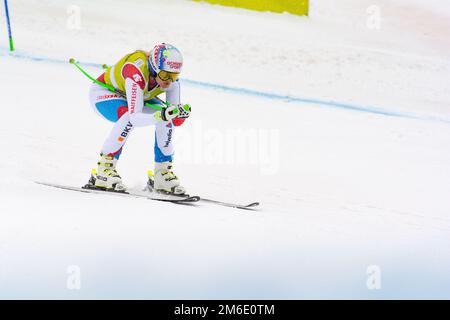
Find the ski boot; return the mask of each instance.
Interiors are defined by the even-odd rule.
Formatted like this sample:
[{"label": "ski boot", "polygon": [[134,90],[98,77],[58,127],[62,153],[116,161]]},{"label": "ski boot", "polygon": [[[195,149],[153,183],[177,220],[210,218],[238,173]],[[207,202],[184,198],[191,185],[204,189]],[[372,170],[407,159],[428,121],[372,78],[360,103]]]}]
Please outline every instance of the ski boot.
[{"label": "ski boot", "polygon": [[117,172],[115,167],[118,160],[111,156],[107,155],[101,154],[101,158],[98,163],[98,170],[93,169],[91,172],[91,176],[88,183],[85,187],[92,189],[99,189],[107,191],[122,192],[126,192],[126,188],[123,184],[120,176]]},{"label": "ski boot", "polygon": [[189,196],[186,192],[185,188],[181,186],[178,177],[173,173],[172,168],[172,161],[167,161],[169,162],[155,163],[155,173],[149,169],[148,176],[147,189],[152,192],[154,191],[160,193],[186,197]]}]

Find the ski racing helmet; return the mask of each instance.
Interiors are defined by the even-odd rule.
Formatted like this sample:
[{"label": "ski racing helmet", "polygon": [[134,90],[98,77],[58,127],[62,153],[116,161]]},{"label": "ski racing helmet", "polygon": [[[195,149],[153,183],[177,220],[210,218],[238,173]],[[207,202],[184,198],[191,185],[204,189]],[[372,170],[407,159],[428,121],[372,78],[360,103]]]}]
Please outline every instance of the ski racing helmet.
[{"label": "ski racing helmet", "polygon": [[178,75],[181,71],[183,63],[183,59],[181,53],[177,48],[172,45],[164,43],[160,43],[162,44],[158,44],[150,51],[149,62],[151,68],[154,73],[154,76],[158,75],[162,80],[166,80],[171,79],[176,82]]}]

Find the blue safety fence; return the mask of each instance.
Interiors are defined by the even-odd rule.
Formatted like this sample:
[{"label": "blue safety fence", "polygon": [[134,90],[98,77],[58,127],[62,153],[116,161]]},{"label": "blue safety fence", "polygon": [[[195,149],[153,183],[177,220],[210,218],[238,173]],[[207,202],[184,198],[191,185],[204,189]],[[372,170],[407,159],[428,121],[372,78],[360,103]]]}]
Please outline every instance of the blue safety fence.
[{"label": "blue safety fence", "polygon": [[[274,100],[299,104],[315,105],[323,107],[329,107],[343,109],[353,111],[386,116],[421,120],[434,121],[446,123],[450,123],[450,119],[434,116],[419,115],[417,114],[391,111],[387,108],[380,108],[368,105],[360,105],[333,101],[294,96],[254,90],[217,84],[182,78],[181,79],[182,83],[188,85],[226,92],[234,94],[257,97]],[[59,64],[69,64],[68,60],[63,60],[46,57],[35,56],[19,51],[13,53],[9,53],[0,47],[0,56],[8,56],[20,59],[24,59],[32,61]],[[80,62],[79,64],[86,67],[92,67],[102,69],[102,64],[89,62]]]}]

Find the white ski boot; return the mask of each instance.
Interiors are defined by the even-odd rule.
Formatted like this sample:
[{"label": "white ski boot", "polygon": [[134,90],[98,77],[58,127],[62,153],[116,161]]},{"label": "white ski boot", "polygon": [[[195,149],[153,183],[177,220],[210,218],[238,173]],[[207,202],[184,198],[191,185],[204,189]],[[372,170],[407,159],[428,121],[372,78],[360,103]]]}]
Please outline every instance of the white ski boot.
[{"label": "white ski boot", "polygon": [[148,171],[149,178],[148,185],[148,189],[151,191],[155,190],[155,191],[167,194],[171,194],[181,196],[187,196],[185,188],[181,186],[178,178],[172,170],[172,161],[167,161],[169,162],[155,163],[155,172]]},{"label": "white ski boot", "polygon": [[117,159],[112,156],[101,154],[101,157],[98,163],[98,167],[95,178],[95,187],[108,190],[108,191],[112,191],[125,192],[127,188],[123,184],[120,175],[117,173],[116,168]]}]

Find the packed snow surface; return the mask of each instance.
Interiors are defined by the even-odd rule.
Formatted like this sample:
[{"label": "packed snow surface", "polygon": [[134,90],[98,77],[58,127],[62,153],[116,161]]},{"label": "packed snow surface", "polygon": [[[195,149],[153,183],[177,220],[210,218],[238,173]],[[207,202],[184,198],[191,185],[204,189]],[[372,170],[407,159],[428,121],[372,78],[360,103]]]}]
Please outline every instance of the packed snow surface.
[{"label": "packed snow surface", "polygon": [[[312,0],[310,17],[259,12],[181,0],[150,1],[18,0],[9,2],[16,52],[8,53],[5,18],[1,15],[0,77],[3,121],[0,130],[0,298],[125,299],[333,299],[450,298],[450,6],[446,0],[421,1],[417,0]],[[184,206],[139,199],[65,191],[36,184],[37,180],[81,187],[86,182],[111,125],[97,116],[88,103],[89,80],[66,61],[73,56],[96,78],[102,72],[99,64],[112,64],[136,48],[150,49],[157,41],[175,44],[184,54],[185,64],[181,79],[183,102],[192,104],[192,117],[175,131],[175,170],[190,193],[213,199],[243,203],[261,201],[259,211],[246,211],[200,203],[196,206]],[[117,166],[122,178],[133,191],[145,186],[147,170],[153,168],[153,127],[135,129]]]}]

